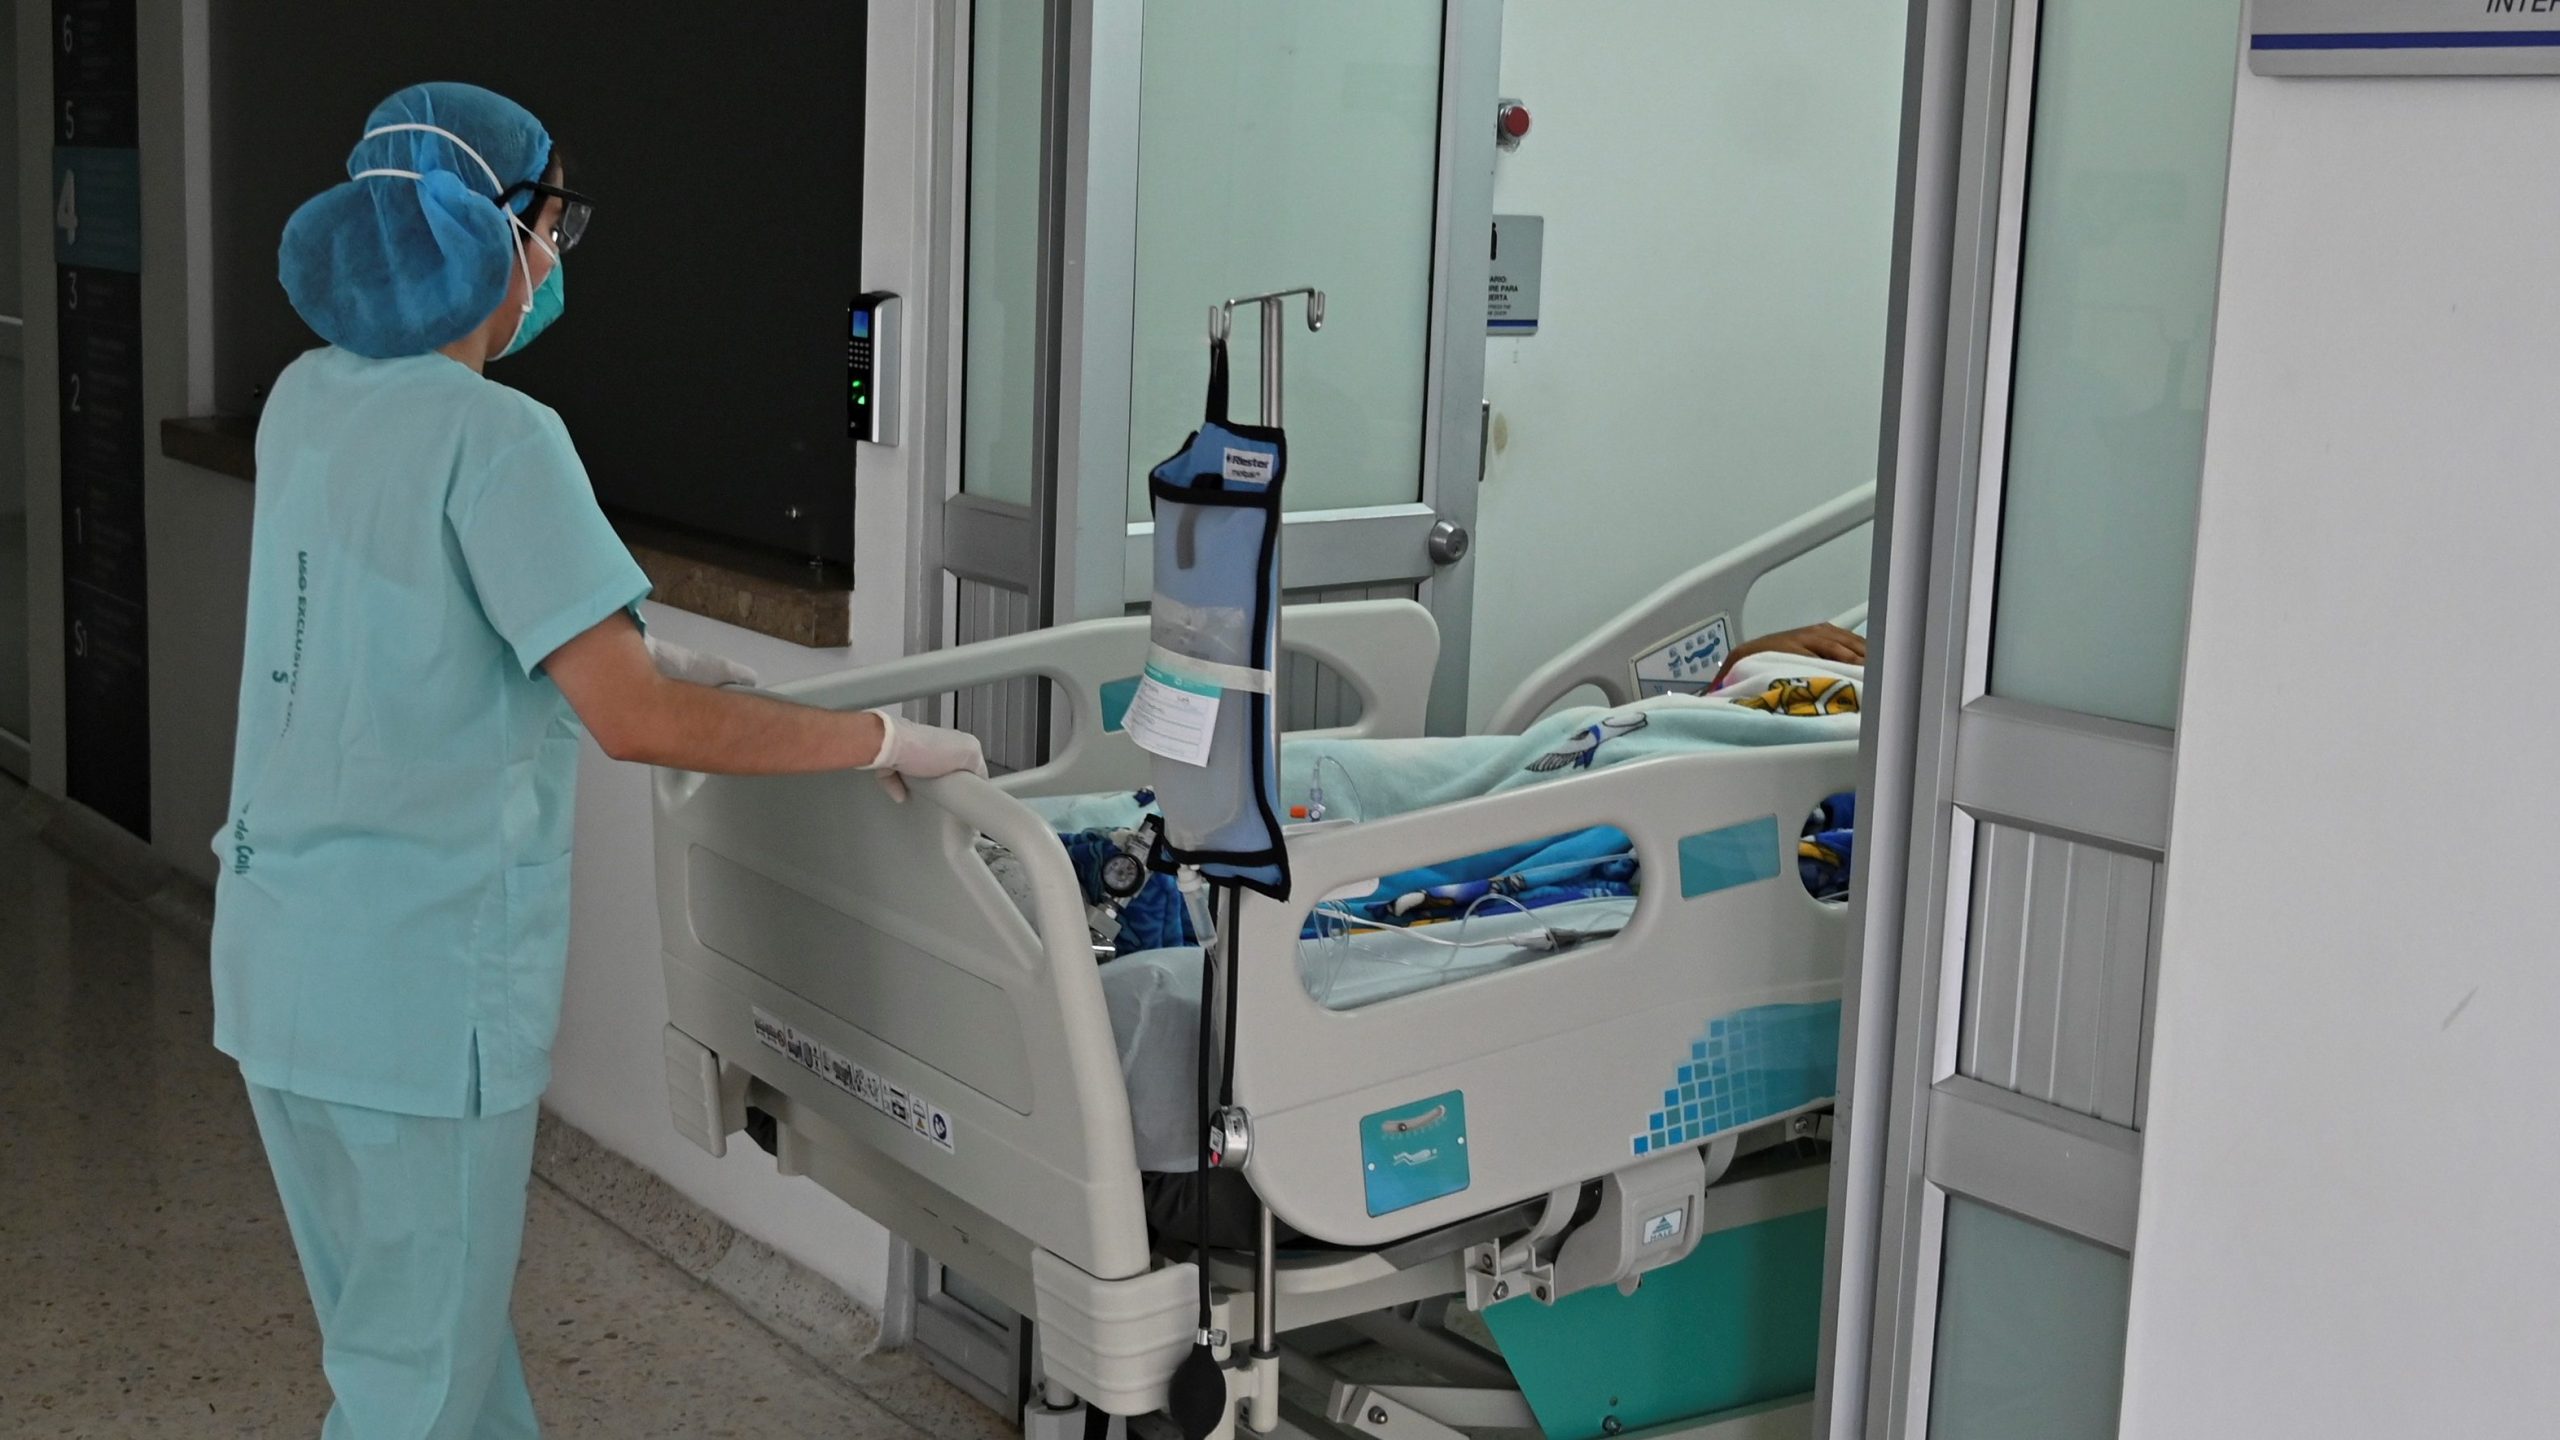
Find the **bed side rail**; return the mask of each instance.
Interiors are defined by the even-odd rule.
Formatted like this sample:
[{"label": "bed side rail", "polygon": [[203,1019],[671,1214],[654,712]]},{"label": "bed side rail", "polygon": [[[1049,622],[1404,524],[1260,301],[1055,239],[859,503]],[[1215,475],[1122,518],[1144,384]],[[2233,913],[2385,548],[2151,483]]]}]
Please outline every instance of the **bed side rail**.
[{"label": "bed side rail", "polygon": [[[1590,637],[1541,666],[1506,699],[1489,722],[1488,733],[1519,733],[1567,694],[1586,684],[1600,690],[1610,705],[1636,700],[1633,672],[1635,660],[1722,614],[1738,625],[1748,593],[1763,575],[1872,520],[1876,488],[1871,482],[1685,573],[1599,628]],[[1850,613],[1863,619],[1863,605]]]},{"label": "bed side rail", "polygon": [[[1613,1172],[1636,1161],[1634,1145],[1713,1021],[1740,1013],[1781,1025],[1799,1050],[1821,1007],[1837,1001],[1848,941],[1844,907],[1814,901],[1798,878],[1798,832],[1815,804],[1855,785],[1856,741],[1666,757],[1490,797],[1292,839],[1296,900],[1282,905],[1249,896],[1244,909],[1238,1097],[1252,1114],[1254,1142],[1248,1176],[1288,1224],[1335,1244],[1371,1245]],[[1644,896],[1619,936],[1509,969],[1353,1010],[1326,1010],[1301,981],[1299,927],[1314,901],[1408,866],[1605,825],[1625,830],[1641,855]],[[1374,1211],[1362,1136],[1379,1116],[1429,1111],[1457,1094],[1471,1175],[1464,1189],[1408,1207]]]},{"label": "bed side rail", "polygon": [[[1148,644],[1147,617],[1135,616],[1080,622],[952,648],[779,687],[774,694],[830,709],[879,708],[1026,677],[1053,681],[1070,710],[1069,739],[1048,764],[1005,778],[1004,789],[1023,794],[1088,793],[1135,787],[1145,782],[1149,760],[1115,725],[1105,690],[1134,681],[1144,667]],[[1406,599],[1285,606],[1280,629],[1283,653],[1317,660],[1341,675],[1360,699],[1360,718],[1350,726],[1317,733],[1363,738],[1402,738],[1421,735],[1438,653],[1438,627],[1427,608]]]}]

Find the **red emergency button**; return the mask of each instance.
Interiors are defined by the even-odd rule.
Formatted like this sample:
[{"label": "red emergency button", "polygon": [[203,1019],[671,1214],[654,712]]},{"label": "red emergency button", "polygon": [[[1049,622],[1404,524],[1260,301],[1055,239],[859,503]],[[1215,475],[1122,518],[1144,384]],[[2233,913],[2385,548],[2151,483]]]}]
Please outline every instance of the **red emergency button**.
[{"label": "red emergency button", "polygon": [[1500,101],[1497,112],[1497,132],[1500,145],[1505,149],[1515,149],[1531,130],[1532,118],[1526,106],[1515,100]]}]

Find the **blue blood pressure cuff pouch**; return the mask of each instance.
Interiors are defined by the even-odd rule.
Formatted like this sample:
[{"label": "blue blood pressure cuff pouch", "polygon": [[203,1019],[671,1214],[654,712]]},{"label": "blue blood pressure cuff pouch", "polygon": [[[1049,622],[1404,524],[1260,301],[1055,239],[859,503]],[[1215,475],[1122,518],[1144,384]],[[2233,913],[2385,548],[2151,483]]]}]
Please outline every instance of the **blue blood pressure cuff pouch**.
[{"label": "blue blood pressure cuff pouch", "polygon": [[1165,825],[1151,861],[1160,871],[1195,865],[1209,880],[1235,883],[1280,900],[1288,897],[1289,874],[1277,807],[1276,665],[1280,600],[1278,556],[1287,450],[1282,430],[1228,420],[1228,362],[1224,344],[1213,345],[1206,418],[1180,450],[1150,471],[1154,579],[1148,664],[1123,727],[1153,758],[1151,777]]}]

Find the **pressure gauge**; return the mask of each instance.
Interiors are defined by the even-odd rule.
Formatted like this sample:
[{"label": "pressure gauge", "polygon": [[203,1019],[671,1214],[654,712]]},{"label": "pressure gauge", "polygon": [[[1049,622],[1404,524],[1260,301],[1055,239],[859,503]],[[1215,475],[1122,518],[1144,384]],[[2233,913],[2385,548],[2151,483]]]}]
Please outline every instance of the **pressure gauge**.
[{"label": "pressure gauge", "polygon": [[1105,894],[1118,901],[1125,901],[1137,895],[1144,887],[1147,876],[1146,865],[1136,856],[1122,851],[1111,855],[1102,862],[1100,869],[1101,887]]}]

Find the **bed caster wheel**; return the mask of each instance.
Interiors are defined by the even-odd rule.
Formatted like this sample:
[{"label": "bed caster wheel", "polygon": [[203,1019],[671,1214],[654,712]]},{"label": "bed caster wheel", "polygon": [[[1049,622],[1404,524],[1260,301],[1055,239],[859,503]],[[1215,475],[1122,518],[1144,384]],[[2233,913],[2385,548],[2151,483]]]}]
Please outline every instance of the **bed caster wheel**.
[{"label": "bed caster wheel", "polygon": [[751,1105],[746,1109],[744,1130],[751,1141],[770,1156],[778,1156],[779,1131],[776,1116]]},{"label": "bed caster wheel", "polygon": [[1080,1404],[1059,1408],[1050,1408],[1035,1401],[1025,1409],[1022,1428],[1024,1440],[1127,1440],[1127,1420]]}]

